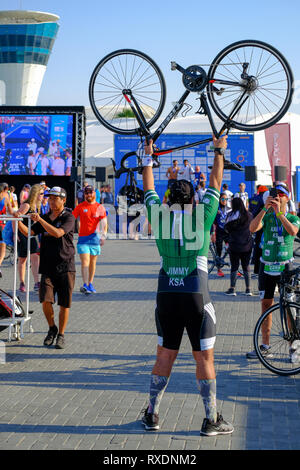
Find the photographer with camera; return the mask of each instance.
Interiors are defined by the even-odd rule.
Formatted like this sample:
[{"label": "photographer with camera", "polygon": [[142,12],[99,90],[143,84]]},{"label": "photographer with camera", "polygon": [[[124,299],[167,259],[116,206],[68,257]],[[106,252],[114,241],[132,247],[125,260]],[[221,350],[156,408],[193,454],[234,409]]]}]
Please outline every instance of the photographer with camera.
[{"label": "photographer with camera", "polygon": [[[289,213],[287,207],[289,200],[289,189],[285,184],[281,183],[270,190],[269,195],[266,200],[265,205],[252,221],[250,225],[250,230],[253,234],[263,228],[263,241],[262,254],[258,281],[261,303],[261,312],[264,313],[267,309],[273,305],[275,288],[279,282],[281,273],[292,269],[294,239],[297,234],[300,227],[300,219],[295,215]],[[269,345],[270,329],[270,322],[264,322],[262,328],[263,334],[262,338],[263,344],[259,346],[262,354],[271,356],[272,352]],[[246,354],[246,357],[250,359],[258,357],[255,350]]]}]

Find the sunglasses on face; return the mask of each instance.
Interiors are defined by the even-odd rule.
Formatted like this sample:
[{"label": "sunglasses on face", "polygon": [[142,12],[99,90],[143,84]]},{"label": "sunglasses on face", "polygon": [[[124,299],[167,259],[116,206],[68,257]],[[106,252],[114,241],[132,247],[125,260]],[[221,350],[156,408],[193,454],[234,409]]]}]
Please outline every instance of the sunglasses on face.
[{"label": "sunglasses on face", "polygon": [[227,201],[229,199],[227,198],[223,198],[222,196],[221,200],[223,201]]},{"label": "sunglasses on face", "polygon": [[285,193],[277,191],[279,192],[277,193],[279,197],[282,197],[287,196]]}]

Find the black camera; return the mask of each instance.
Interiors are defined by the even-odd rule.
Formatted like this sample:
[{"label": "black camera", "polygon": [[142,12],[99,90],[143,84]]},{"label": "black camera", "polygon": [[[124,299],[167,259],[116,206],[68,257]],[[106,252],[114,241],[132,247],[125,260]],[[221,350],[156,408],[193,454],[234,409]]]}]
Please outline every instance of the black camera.
[{"label": "black camera", "polygon": [[278,192],[276,188],[271,188],[269,192],[269,195],[274,198],[276,198],[278,194]]}]

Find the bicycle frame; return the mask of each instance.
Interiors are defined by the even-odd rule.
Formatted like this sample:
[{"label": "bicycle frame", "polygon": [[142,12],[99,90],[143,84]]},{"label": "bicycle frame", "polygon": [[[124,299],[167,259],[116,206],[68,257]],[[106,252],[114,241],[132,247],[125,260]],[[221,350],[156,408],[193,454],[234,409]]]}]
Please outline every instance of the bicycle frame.
[{"label": "bicycle frame", "polygon": [[[171,111],[157,129],[156,129],[152,135],[146,124],[146,121],[141,109],[135,99],[130,90],[124,90],[123,93],[126,100],[129,104],[140,126],[140,136],[145,137],[148,141],[152,139],[153,143],[157,140],[174,117],[177,115],[184,105],[186,99],[192,91],[186,90],[179,100],[175,104]],[[214,136],[218,138],[222,135],[225,130],[227,135],[231,127],[233,127],[232,122],[233,117],[237,114],[248,98],[248,96],[245,90],[238,100],[233,109],[230,118],[227,119],[219,131],[217,131],[204,91],[200,95],[200,108],[198,108],[203,110],[197,112],[207,116]],[[165,150],[154,150],[154,156],[158,156],[181,150],[209,142],[213,140],[212,138],[208,138],[191,143]]]}]

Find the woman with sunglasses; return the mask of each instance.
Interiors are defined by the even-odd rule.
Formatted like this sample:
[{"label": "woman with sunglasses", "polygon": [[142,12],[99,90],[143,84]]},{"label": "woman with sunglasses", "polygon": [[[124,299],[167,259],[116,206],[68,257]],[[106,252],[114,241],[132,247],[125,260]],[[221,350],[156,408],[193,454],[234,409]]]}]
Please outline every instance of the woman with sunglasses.
[{"label": "woman with sunglasses", "polygon": [[[39,184],[34,184],[31,188],[27,199],[21,204],[17,214],[21,216],[24,215],[37,212],[40,213],[41,202],[44,196],[44,188]],[[20,282],[20,286],[19,288],[20,292],[25,292],[25,278],[27,255],[27,237],[18,230],[18,267]],[[30,260],[32,273],[34,280],[34,289],[37,293],[39,290],[39,276],[38,272],[39,268],[39,245],[36,237],[31,237],[30,242]],[[24,217],[23,221],[24,225],[28,226],[28,219]]]},{"label": "woman with sunglasses", "polygon": [[[218,257],[221,257],[223,245],[223,243],[228,243],[228,233],[224,229],[225,223],[227,216],[231,209],[227,207],[228,197],[224,192],[220,194],[219,207],[214,223],[215,229],[215,238],[216,250]],[[218,267],[218,259],[217,261],[217,275],[220,277],[224,277],[224,274],[219,265]]]}]

